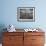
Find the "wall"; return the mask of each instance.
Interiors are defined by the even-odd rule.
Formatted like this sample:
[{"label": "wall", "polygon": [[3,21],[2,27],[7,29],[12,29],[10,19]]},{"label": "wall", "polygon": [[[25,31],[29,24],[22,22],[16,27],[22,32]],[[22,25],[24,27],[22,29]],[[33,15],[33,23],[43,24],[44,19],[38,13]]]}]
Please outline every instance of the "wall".
[{"label": "wall", "polygon": [[[22,28],[20,29],[26,28],[30,28],[28,27],[33,28],[38,28],[36,27],[46,28],[46,7],[45,3],[46,5],[46,0],[24,0],[26,1],[22,0],[0,0],[0,25],[3,25],[2,26],[2,27],[6,27],[10,24],[12,24],[17,28]],[[21,6],[25,7],[23,6],[30,7],[35,7],[35,22],[18,22],[17,19],[17,7],[21,7],[19,6],[23,7]],[[0,27],[1,27],[1,26],[0,26]]]},{"label": "wall", "polygon": [[[35,28],[39,27],[43,29],[44,29],[45,33],[46,31],[46,0],[0,0],[0,31],[2,31],[2,29],[6,27],[10,24],[12,24],[17,28],[23,29],[26,28]],[[30,7],[35,7],[35,22],[18,22],[17,19],[17,7],[21,7],[19,6],[23,7],[21,6],[25,7],[23,6]]]}]

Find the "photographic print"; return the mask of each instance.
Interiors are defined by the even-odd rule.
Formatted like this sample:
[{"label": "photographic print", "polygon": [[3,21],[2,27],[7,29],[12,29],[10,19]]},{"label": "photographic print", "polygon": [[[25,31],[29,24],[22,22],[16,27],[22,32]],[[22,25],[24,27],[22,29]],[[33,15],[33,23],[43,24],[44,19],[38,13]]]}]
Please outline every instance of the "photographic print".
[{"label": "photographic print", "polygon": [[29,22],[27,21],[31,22],[35,21],[35,7],[18,7],[17,10],[17,19],[18,21],[22,21]]}]

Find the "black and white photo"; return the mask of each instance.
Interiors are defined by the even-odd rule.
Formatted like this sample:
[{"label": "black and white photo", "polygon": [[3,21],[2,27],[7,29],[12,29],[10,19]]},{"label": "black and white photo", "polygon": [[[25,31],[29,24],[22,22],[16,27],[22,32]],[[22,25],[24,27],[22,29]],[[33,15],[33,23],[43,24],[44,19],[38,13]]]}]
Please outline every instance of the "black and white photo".
[{"label": "black and white photo", "polygon": [[18,21],[22,21],[27,22],[27,21],[31,22],[35,21],[35,7],[18,7],[17,10],[17,19]]}]

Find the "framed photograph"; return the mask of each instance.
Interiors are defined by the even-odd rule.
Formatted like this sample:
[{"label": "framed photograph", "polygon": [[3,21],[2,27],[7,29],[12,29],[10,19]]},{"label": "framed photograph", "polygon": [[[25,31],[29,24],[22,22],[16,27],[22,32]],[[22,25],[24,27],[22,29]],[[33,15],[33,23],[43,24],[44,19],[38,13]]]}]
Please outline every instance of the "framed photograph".
[{"label": "framed photograph", "polygon": [[18,21],[29,22],[34,22],[35,20],[35,7],[18,7],[17,10],[17,19]]}]

